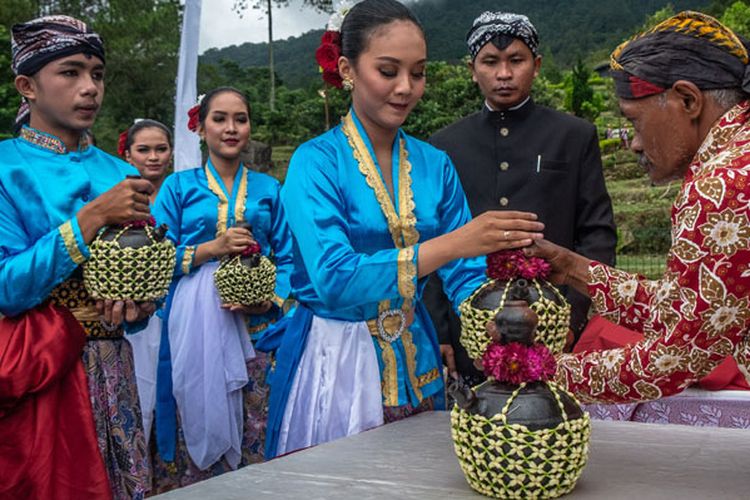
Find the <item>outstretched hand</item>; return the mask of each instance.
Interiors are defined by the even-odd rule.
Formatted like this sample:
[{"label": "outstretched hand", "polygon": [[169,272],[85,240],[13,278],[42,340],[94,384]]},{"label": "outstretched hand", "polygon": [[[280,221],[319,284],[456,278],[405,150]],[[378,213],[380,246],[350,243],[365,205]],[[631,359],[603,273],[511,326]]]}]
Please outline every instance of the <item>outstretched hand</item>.
[{"label": "outstretched hand", "polygon": [[542,231],[544,226],[533,213],[514,211],[488,211],[473,219],[461,227],[451,232],[431,239],[421,244],[419,248],[418,264],[418,275],[421,279],[447,263],[458,258],[468,258],[487,255],[497,251],[521,248],[531,245],[534,241],[543,238]]},{"label": "outstretched hand", "polygon": [[514,211],[488,211],[473,219],[465,225],[455,231],[456,236],[460,238],[464,252],[464,257],[472,257],[489,254],[497,251],[511,249],[522,248],[530,245],[535,241],[543,238],[542,233],[544,226],[533,213]]},{"label": "outstretched hand", "polygon": [[524,248],[524,252],[527,256],[534,257],[539,257],[544,259],[551,265],[551,273],[549,279],[552,283],[559,285],[567,285],[572,286],[577,290],[585,295],[588,295],[587,285],[588,281],[588,270],[591,260],[570,250],[543,239],[535,241],[531,246]]},{"label": "outstretched hand", "polygon": [[561,285],[566,283],[567,274],[570,270],[569,254],[574,254],[569,250],[544,239],[536,240],[531,246],[524,249],[524,253],[530,257],[538,257],[544,259],[550,264],[551,270],[550,281],[555,284]]}]

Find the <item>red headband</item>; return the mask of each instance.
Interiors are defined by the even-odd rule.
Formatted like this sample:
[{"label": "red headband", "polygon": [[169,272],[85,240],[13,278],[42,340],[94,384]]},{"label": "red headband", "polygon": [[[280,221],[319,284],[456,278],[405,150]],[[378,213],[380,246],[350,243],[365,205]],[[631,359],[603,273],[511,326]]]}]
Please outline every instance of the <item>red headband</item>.
[{"label": "red headband", "polygon": [[659,94],[665,91],[667,89],[642,79],[633,75],[630,75],[629,80],[630,86],[630,90],[634,98],[636,99],[653,95]]}]

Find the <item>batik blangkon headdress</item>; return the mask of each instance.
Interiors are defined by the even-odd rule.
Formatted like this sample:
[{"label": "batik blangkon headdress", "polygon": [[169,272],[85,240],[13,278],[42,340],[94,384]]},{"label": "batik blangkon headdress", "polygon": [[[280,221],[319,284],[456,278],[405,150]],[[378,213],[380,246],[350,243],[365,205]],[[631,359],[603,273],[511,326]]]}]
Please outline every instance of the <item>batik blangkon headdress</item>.
[{"label": "batik blangkon headdress", "polygon": [[734,32],[712,17],[698,12],[684,11],[664,21],[653,28],[632,38],[616,48],[610,59],[611,72],[615,82],[617,96],[626,99],[636,99],[660,93],[671,87],[676,81],[683,80],[690,81],[702,90],[741,88],[750,94],[750,74],[747,69],[750,59],[746,45]]}]

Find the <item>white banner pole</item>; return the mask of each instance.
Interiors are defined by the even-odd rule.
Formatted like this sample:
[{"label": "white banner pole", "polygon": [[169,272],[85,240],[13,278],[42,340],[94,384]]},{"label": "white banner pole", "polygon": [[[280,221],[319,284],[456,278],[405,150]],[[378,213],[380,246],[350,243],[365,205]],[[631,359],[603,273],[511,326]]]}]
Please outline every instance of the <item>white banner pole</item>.
[{"label": "white banner pole", "polygon": [[198,55],[200,32],[201,0],[186,0],[184,6],[177,80],[177,88],[175,101],[174,160],[175,171],[201,167],[201,155],[198,135],[187,129],[188,118],[187,111],[196,104],[197,96],[197,77]]}]

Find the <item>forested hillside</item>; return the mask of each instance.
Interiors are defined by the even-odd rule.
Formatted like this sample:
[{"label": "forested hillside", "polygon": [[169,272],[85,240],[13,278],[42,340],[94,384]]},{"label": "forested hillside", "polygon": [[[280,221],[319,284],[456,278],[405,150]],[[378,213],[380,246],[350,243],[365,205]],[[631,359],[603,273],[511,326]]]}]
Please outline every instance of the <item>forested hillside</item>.
[{"label": "forested hillside", "polygon": [[[712,5],[710,0],[508,0],[501,2],[494,0],[457,1],[453,0],[422,0],[413,3],[413,9],[423,24],[426,32],[430,59],[456,62],[466,54],[465,35],[473,19],[482,11],[499,9],[526,14],[538,28],[547,65],[554,64],[561,67],[569,67],[580,57],[595,63],[597,58],[604,59],[613,48],[642,24],[647,16],[670,3],[676,11],[687,9],[704,9]],[[318,71],[313,55],[320,39],[322,29],[274,43],[274,53],[277,74],[286,85],[296,87],[305,85]],[[203,54],[201,62],[205,64],[216,63],[222,59],[232,60],[242,67],[268,66],[268,46],[264,43],[247,43],[219,49],[210,49]]]}]

